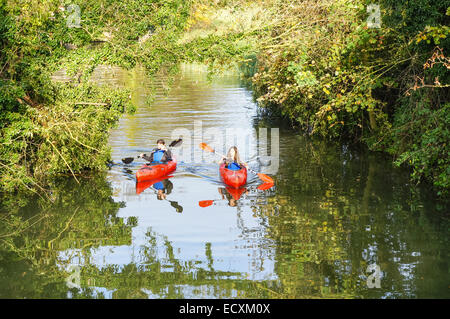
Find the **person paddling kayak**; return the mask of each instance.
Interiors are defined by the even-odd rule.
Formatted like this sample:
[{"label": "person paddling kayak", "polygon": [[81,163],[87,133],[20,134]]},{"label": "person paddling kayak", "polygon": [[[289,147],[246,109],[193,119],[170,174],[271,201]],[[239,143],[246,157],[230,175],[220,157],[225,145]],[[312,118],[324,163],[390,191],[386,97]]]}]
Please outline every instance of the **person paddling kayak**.
[{"label": "person paddling kayak", "polygon": [[220,164],[226,163],[226,168],[230,170],[240,170],[244,165],[247,169],[248,168],[248,164],[240,160],[239,152],[236,146],[232,146],[228,151],[227,156],[222,156],[221,160],[217,163]]},{"label": "person paddling kayak", "polygon": [[153,164],[159,164],[168,162],[172,160],[172,155],[171,150],[166,147],[165,145],[165,141],[162,139],[158,139],[157,142],[157,147],[153,149],[150,155],[148,156],[149,155],[143,153],[138,156],[148,161]]}]

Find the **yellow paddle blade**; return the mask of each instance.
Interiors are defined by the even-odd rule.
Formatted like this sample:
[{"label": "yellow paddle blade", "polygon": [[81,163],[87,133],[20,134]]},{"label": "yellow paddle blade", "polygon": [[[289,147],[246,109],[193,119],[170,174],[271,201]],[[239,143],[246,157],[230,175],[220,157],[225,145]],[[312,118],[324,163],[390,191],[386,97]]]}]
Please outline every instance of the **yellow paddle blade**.
[{"label": "yellow paddle blade", "polygon": [[206,151],[214,153],[215,152],[213,148],[211,148],[208,144],[204,143],[200,143],[200,148]]}]

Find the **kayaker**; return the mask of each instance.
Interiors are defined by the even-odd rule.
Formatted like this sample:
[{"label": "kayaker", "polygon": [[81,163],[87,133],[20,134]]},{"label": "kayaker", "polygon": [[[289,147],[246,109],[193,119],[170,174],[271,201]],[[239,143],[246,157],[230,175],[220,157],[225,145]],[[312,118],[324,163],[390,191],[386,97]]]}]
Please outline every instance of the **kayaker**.
[{"label": "kayaker", "polygon": [[228,151],[227,156],[222,156],[221,160],[217,163],[219,164],[226,163],[226,168],[232,170],[240,170],[242,166],[244,166],[248,169],[248,164],[240,160],[239,152],[236,146],[232,146]]},{"label": "kayaker", "polygon": [[153,164],[158,164],[165,163],[172,160],[172,154],[170,150],[165,145],[165,141],[162,139],[158,139],[157,142],[157,147],[153,149],[150,155],[149,156],[143,153],[138,156],[142,158],[143,158]]}]

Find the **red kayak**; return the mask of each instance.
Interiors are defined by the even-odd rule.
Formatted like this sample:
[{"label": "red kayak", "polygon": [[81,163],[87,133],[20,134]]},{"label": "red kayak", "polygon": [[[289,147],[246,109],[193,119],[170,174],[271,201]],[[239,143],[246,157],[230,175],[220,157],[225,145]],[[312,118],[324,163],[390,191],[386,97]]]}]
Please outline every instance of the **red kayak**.
[{"label": "red kayak", "polygon": [[239,200],[242,195],[248,189],[244,188],[240,188],[226,187],[226,189],[228,192],[236,201]]},{"label": "red kayak", "polygon": [[166,179],[173,177],[173,175],[167,175],[156,179],[143,181],[139,182],[136,183],[136,194],[138,194],[138,195],[151,186]]},{"label": "red kayak", "polygon": [[162,177],[171,173],[176,170],[177,161],[175,157],[173,157],[172,160],[167,163],[163,164],[151,165],[145,165],[138,169],[136,173],[136,179],[138,183],[144,181],[154,180]]},{"label": "red kayak", "polygon": [[239,170],[230,170],[225,167],[226,165],[225,163],[221,164],[221,165],[219,170],[221,178],[226,185],[236,188],[238,188],[243,185],[246,184],[247,178],[247,170],[244,166]]}]

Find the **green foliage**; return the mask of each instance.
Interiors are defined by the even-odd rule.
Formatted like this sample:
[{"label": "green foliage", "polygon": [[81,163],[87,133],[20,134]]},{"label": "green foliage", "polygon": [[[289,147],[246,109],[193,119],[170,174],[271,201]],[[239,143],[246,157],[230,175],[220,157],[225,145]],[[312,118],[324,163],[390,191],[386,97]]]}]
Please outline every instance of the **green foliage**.
[{"label": "green foliage", "polygon": [[105,105],[88,105],[72,103],[64,103],[47,106],[42,106],[37,110],[29,106],[23,114],[11,112],[7,113],[7,119],[11,124],[2,129],[0,156],[2,161],[3,173],[0,178],[0,182],[7,191],[19,190],[31,182],[32,175],[46,183],[47,178],[59,173],[69,172],[79,173],[87,169],[101,169],[109,159],[109,149],[107,145],[108,131],[118,120],[120,116],[130,105],[128,92],[109,89],[101,89],[85,84],[70,90],[65,89],[58,95],[66,101],[70,100],[75,101],[103,101]]},{"label": "green foliage", "polygon": [[[445,25],[447,20],[445,15],[450,3],[444,1],[422,0],[394,1],[396,0],[382,0],[378,2],[381,8],[383,24],[398,31],[398,36],[403,36],[406,38],[414,37],[418,31],[422,30],[427,26],[434,26]],[[371,3],[371,0],[366,0],[365,3]]]},{"label": "green foliage", "polygon": [[[70,1],[49,0],[42,2],[31,0],[9,0],[0,2],[0,47],[1,51],[0,60],[1,75],[0,82],[0,191],[40,191],[53,175],[63,173],[77,174],[87,169],[102,169],[111,156],[107,144],[108,131],[118,120],[123,112],[133,112],[135,108],[131,103],[128,90],[94,85],[91,76],[98,65],[117,65],[128,69],[135,67],[139,63],[146,67],[150,75],[164,68],[174,72],[182,54],[176,43],[189,15],[189,2],[184,0],[156,1],[127,0],[119,2],[106,0]],[[67,23],[72,12],[68,12],[68,4],[79,5],[81,21],[80,27],[69,27]],[[56,83],[51,80],[53,72],[64,70],[70,79],[67,83]]]},{"label": "green foliage", "polygon": [[[266,1],[264,9],[267,15],[259,14],[249,17],[257,28],[245,31],[221,30],[221,26],[214,23],[214,15],[210,11],[234,12],[234,20],[240,20],[246,7],[258,6],[257,2],[241,0],[231,4],[220,3],[208,9],[199,5],[191,15],[204,22],[195,24],[199,28],[209,32],[209,36],[191,39],[188,52],[203,45],[204,49],[196,51],[192,58],[210,63],[213,68],[225,61],[229,65],[235,60],[241,67],[250,51],[257,57],[252,74],[245,68],[240,68],[250,77],[260,106],[290,119],[301,129],[311,134],[333,139],[343,139],[365,143],[374,150],[387,150],[397,158],[408,158],[415,145],[423,145],[424,155],[428,144],[421,144],[419,135],[412,127],[422,127],[420,134],[438,136],[447,142],[435,146],[436,154],[417,161],[398,161],[410,164],[413,168],[412,179],[430,179],[440,189],[448,189],[446,170],[437,168],[436,161],[445,161],[448,138],[443,120],[449,111],[442,104],[448,97],[444,89],[450,85],[448,67],[442,66],[442,61],[430,62],[421,78],[425,79],[421,94],[413,98],[404,99],[404,95],[421,83],[417,76],[438,45],[442,50],[441,60],[445,60],[444,55],[449,46],[448,3],[428,0],[424,1],[414,0],[403,2],[387,0],[380,1],[381,28],[368,28],[367,23],[368,16],[367,7],[373,1],[291,1],[289,7],[278,1]],[[441,122],[433,131],[417,117],[406,118],[404,108],[418,103],[432,113],[441,114]],[[237,51],[237,39],[246,40],[249,45],[246,51]],[[406,130],[399,130],[408,122],[415,122]],[[194,28],[192,34],[202,34]],[[212,24],[218,31],[212,32]],[[228,11],[231,6],[238,9]]]},{"label": "green foliage", "polygon": [[[51,199],[41,198],[37,195],[20,194],[16,196],[6,196],[1,198],[0,213],[2,220],[0,224],[0,271],[3,283],[0,292],[1,298],[67,298],[69,289],[65,281],[71,273],[67,269],[67,265],[75,263],[70,257],[67,261],[61,257],[61,252],[71,249],[82,252],[72,258],[78,258],[90,254],[89,249],[96,249],[101,246],[110,245],[129,245],[131,241],[131,233],[132,227],[117,215],[119,208],[123,207],[123,202],[116,202],[111,198],[112,192],[104,174],[92,174],[87,178],[80,178],[78,183],[73,179],[53,179],[50,184],[52,190]],[[74,298],[91,298],[95,297],[91,288],[87,288],[82,291],[73,290]]]},{"label": "green foliage", "polygon": [[440,108],[434,109],[425,103],[420,97],[415,107],[411,107],[409,99],[396,111],[393,129],[388,132],[389,136],[379,145],[375,145],[374,148],[383,149],[397,157],[395,163],[398,165],[406,164],[412,167],[412,177],[414,181],[418,182],[424,179],[432,181],[437,190],[439,195],[447,196],[450,185],[450,146],[449,142],[450,136],[450,104],[447,103]]},{"label": "green foliage", "polygon": [[[95,129],[107,129],[118,117],[118,113],[132,110],[123,93],[116,99],[112,90],[99,87],[91,97],[88,83],[95,68],[101,64],[117,65],[128,69],[140,64],[151,74],[163,69],[174,73],[180,60],[208,63],[211,72],[219,72],[232,65],[237,65],[243,75],[251,79],[254,91],[261,106],[289,119],[307,133],[333,139],[337,138],[366,143],[375,150],[387,150],[397,158],[407,158],[405,142],[415,145],[416,131],[402,131],[402,138],[396,126],[409,121],[400,114],[407,104],[424,106],[432,113],[442,108],[441,115],[443,119],[448,111],[442,104],[446,99],[444,91],[449,82],[449,71],[441,64],[422,69],[437,46],[443,49],[442,57],[449,46],[448,5],[444,2],[411,0],[406,2],[380,0],[382,25],[380,29],[368,29],[366,21],[368,0],[348,1],[291,1],[290,6],[277,0],[264,1],[264,8],[259,1],[243,0],[213,2],[200,0],[143,1],[139,0],[111,1],[70,1],[80,6],[82,20],[80,28],[67,28],[68,11],[61,9],[61,1],[49,0],[44,2],[8,0],[0,3],[0,12],[5,18],[0,21],[1,69],[0,119],[1,137],[5,144],[0,152],[0,172],[6,176],[0,184],[12,183],[14,173],[29,186],[37,165],[35,160],[44,153],[53,158],[47,162],[60,165],[69,158],[82,155],[64,168],[74,164],[74,171],[83,170],[82,162],[88,162],[84,168],[98,168],[108,157],[106,148],[101,145],[107,139],[99,133],[89,137],[77,131],[84,125],[73,125],[74,130],[56,143],[63,150],[59,160],[48,145],[39,152],[46,135],[35,127],[46,123],[35,119],[52,116],[61,120],[56,109],[71,113],[67,107],[77,110],[76,102],[107,103],[109,108],[96,108]],[[420,168],[420,161],[402,161],[413,166],[415,178],[439,178],[435,185],[446,187],[442,169],[432,173]],[[62,88],[49,80],[52,74],[63,68],[73,80]],[[420,95],[404,99],[405,94],[422,82],[415,77],[423,72],[424,85]],[[90,108],[86,107],[81,114],[64,118],[70,121],[85,121]],[[86,152],[79,152],[80,142],[88,146]],[[432,170],[438,167],[430,162],[425,166]],[[89,152],[98,159],[87,160]],[[64,171],[53,166],[51,172]],[[41,171],[50,167],[43,165]]]}]

